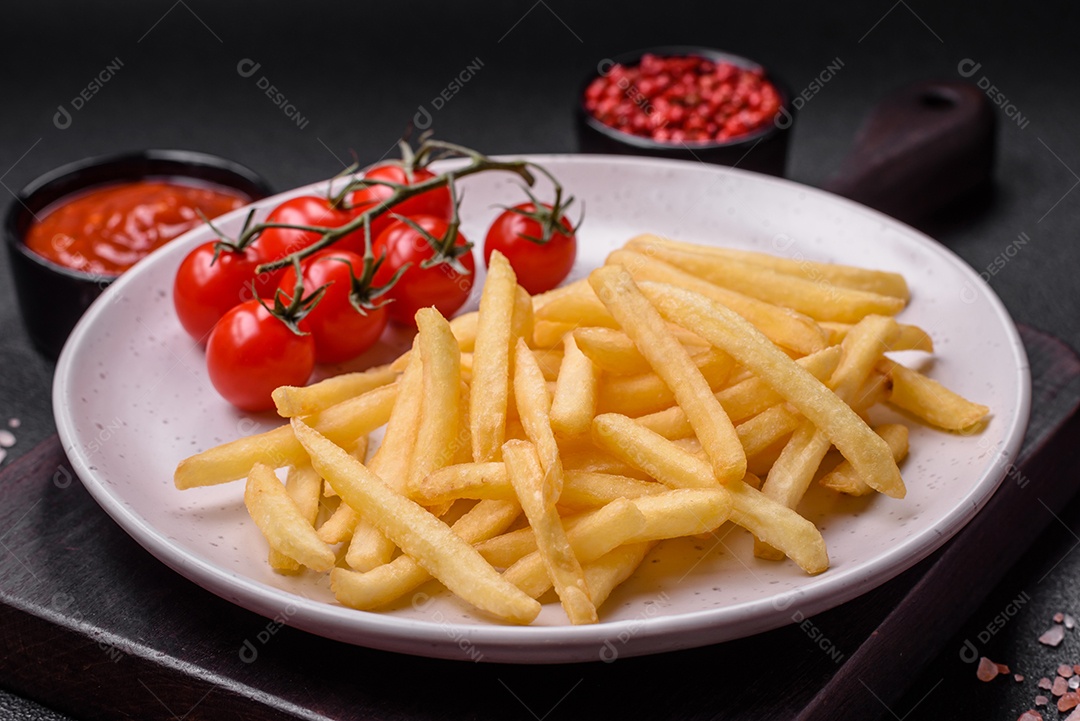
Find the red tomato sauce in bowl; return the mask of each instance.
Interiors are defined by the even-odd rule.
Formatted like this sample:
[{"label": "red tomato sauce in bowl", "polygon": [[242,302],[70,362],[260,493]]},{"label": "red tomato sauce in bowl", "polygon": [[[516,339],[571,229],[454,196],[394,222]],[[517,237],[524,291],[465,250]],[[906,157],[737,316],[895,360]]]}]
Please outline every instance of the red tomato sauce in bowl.
[{"label": "red tomato sauce in bowl", "polygon": [[240,191],[220,186],[186,184],[170,180],[147,179],[99,186],[62,198],[38,214],[25,236],[25,243],[30,250],[59,265],[89,274],[111,276],[119,275],[154,250],[201,223],[200,213],[211,219],[247,204],[253,199]]}]

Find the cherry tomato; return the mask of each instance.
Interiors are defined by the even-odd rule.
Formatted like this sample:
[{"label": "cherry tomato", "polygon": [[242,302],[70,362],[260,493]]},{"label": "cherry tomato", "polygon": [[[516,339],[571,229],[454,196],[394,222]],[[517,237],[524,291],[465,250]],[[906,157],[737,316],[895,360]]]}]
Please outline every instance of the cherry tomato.
[{"label": "cherry tomato", "polygon": [[[284,202],[271,212],[265,222],[307,226],[340,227],[353,219],[353,213],[332,207],[328,198],[315,196],[301,196]],[[307,247],[319,240],[322,236],[317,232],[283,228],[271,228],[262,232],[252,245],[257,248],[264,262],[274,261]],[[362,231],[352,233],[335,242],[333,247],[360,253],[364,252],[364,235]]]},{"label": "cherry tomato", "polygon": [[555,288],[569,273],[575,260],[577,246],[574,228],[564,215],[559,216],[556,224],[550,205],[542,204],[538,213],[537,204],[529,202],[517,205],[499,215],[489,229],[485,239],[483,254],[486,266],[493,250],[499,250],[507,259],[517,275],[518,282],[532,295]]},{"label": "cherry tomato", "polygon": [[261,295],[271,295],[277,286],[281,272],[256,274],[256,267],[262,262],[259,253],[250,246],[241,253],[222,248],[214,260],[216,241],[197,246],[182,262],[174,280],[173,299],[178,318],[186,331],[198,342],[204,343],[214,325],[229,309],[253,297],[252,283],[254,279],[257,292]]},{"label": "cherry tomato", "polygon": [[[217,391],[228,401],[242,410],[256,412],[274,408],[271,392],[280,385],[305,385],[315,365],[315,342],[312,335],[298,335],[268,311],[256,298],[244,302],[228,311],[216,324],[208,340],[206,358],[210,380]],[[299,327],[303,331],[306,325],[301,321]]]},{"label": "cherry tomato", "polygon": [[[305,293],[311,293],[320,287],[328,285],[321,299],[305,317],[305,322],[310,328],[315,341],[316,361],[320,363],[339,363],[356,357],[374,345],[387,325],[388,317],[386,306],[377,306],[364,297],[368,288],[355,287],[360,297],[356,298],[364,312],[360,312],[352,303],[350,297],[353,293],[355,277],[363,271],[363,258],[355,253],[329,249],[315,254],[302,263],[303,282]],[[296,283],[295,268],[289,267],[285,271],[279,286],[287,299],[291,299]]]},{"label": "cherry tomato", "polygon": [[[447,319],[462,306],[469,296],[475,277],[475,262],[470,243],[446,220],[432,216],[415,216],[408,218],[425,232],[419,232],[406,220],[396,219],[378,236],[372,248],[376,258],[385,253],[386,257],[373,280],[380,285],[387,283],[400,268],[407,266],[400,278],[386,296],[394,301],[387,306],[390,317],[397,322],[408,325],[415,325],[414,315],[419,308],[435,306]],[[452,246],[446,241],[452,231],[454,236]],[[437,247],[441,242],[451,246],[444,249]]]},{"label": "cherry tomato", "polygon": [[[421,215],[429,215],[449,221],[453,215],[453,208],[450,191],[447,187],[442,186],[403,201],[393,206],[390,211],[382,214],[373,220],[371,230],[373,239],[389,226],[393,219],[390,213],[411,217]],[[377,165],[365,173],[363,177],[405,185],[413,185],[436,177],[429,171],[420,167],[413,171],[411,181],[407,172],[402,166],[395,164]],[[384,185],[371,185],[355,191],[350,200],[355,216],[389,197],[394,192],[392,187]]]}]

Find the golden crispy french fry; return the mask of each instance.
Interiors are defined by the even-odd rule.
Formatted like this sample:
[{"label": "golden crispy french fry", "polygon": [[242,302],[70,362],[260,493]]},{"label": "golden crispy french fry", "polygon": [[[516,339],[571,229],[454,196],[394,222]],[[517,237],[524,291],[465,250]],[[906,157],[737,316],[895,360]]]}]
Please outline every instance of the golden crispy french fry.
[{"label": "golden crispy french fry", "polygon": [[[537,547],[534,533],[531,527],[525,527],[504,533],[475,544],[477,551],[490,563],[497,568],[508,568],[525,556],[536,551]],[[564,527],[568,532],[571,528],[570,519],[563,519]]]},{"label": "golden crispy french fry", "polygon": [[564,473],[572,470],[574,471],[611,474],[625,476],[642,480],[650,480],[648,474],[616,457],[606,452],[596,448],[581,448],[566,451],[562,454]]},{"label": "golden crispy french fry", "polygon": [[564,351],[563,360],[560,366],[552,401],[550,416],[552,429],[558,435],[564,437],[576,437],[588,433],[593,417],[596,413],[599,378],[599,371],[589,358],[579,350],[573,333],[564,337]]},{"label": "golden crispy french fry", "polygon": [[620,546],[595,560],[583,565],[583,569],[590,595],[598,609],[616,588],[632,575],[655,544],[653,541]]},{"label": "golden crispy french fry", "polygon": [[461,498],[478,499],[509,499],[515,497],[509,482],[503,462],[469,463],[456,464],[442,468],[411,484],[409,488],[409,497],[426,506],[441,504]]},{"label": "golden crispy french fry", "polygon": [[[849,462],[845,460],[820,479],[819,483],[826,488],[849,495],[858,496],[866,495],[873,492],[872,488],[862,479],[857,475]],[[884,424],[874,429],[889,445],[897,464],[905,459],[909,449],[908,440],[908,428],[901,424]]]},{"label": "golden crispy french fry", "polygon": [[[598,327],[582,327],[573,329],[573,334],[580,350],[601,370],[613,375],[634,375],[650,372],[652,369],[647,360],[637,349],[632,340],[623,332],[614,328]],[[693,356],[709,347],[704,341],[680,328],[669,324],[669,328]]]},{"label": "golden crispy french fry", "polygon": [[[611,503],[578,519],[564,534],[568,544],[567,551],[575,560],[586,563],[602,556],[643,530],[646,522],[643,515],[632,502],[625,499],[617,499]],[[534,550],[521,557],[504,572],[504,577],[532,597],[538,597],[551,588],[553,584],[542,547],[542,533],[533,535]],[[574,575],[572,595],[581,595],[588,600],[583,574],[579,585]]]},{"label": "golden crispy french fry", "polygon": [[326,572],[335,566],[336,558],[332,550],[317,537],[314,529],[289,495],[270,467],[257,462],[249,473],[245,487],[244,502],[251,517],[272,548],[284,555],[316,571]]},{"label": "golden crispy french fry", "polygon": [[715,246],[705,246],[682,242],[649,234],[644,234],[631,239],[626,246],[650,256],[662,247],[666,252],[676,251],[708,256],[720,259],[726,258],[754,264],[785,274],[854,289],[896,297],[905,301],[909,300],[909,291],[905,279],[900,274],[829,263],[811,261],[804,258],[784,258],[766,253]]},{"label": "golden crispy french fry", "polygon": [[[673,406],[676,401],[675,393],[657,373],[651,371],[637,375],[612,376],[602,380],[598,385],[597,412],[602,413],[614,412],[636,417],[653,413]],[[733,360],[726,353],[713,349],[690,357],[699,370],[710,390],[717,390],[725,384],[734,366]]]},{"label": "golden crispy french fry", "polygon": [[[702,475],[697,472],[701,459],[632,419],[618,414],[601,414],[594,419],[592,432],[594,442],[601,448],[623,461],[641,470],[651,477],[674,488],[718,488],[719,482],[713,473]],[[683,463],[682,467],[672,467],[671,463]],[[686,466],[687,459],[693,459],[691,466]],[[670,452],[671,447],[677,450],[677,454]],[[660,444],[657,439],[665,440],[665,444]]]},{"label": "golden crispy french fry", "polygon": [[521,338],[529,340],[533,337],[535,321],[535,315],[532,296],[521,286],[517,285],[515,289],[514,304],[512,323],[512,334],[514,339]]},{"label": "golden crispy french fry", "polygon": [[952,431],[960,431],[971,428],[983,420],[989,413],[989,407],[969,401],[936,381],[914,370],[886,359],[878,367],[887,373],[891,386],[888,398],[890,403],[937,427]]},{"label": "golden crispy french fry", "polygon": [[615,319],[589,285],[575,286],[575,291],[552,299],[534,311],[536,322],[552,322],[571,325],[575,327],[594,326],[613,328],[618,327]]},{"label": "golden crispy french fry", "polygon": [[356,509],[392,541],[463,600],[490,614],[517,623],[529,623],[539,614],[540,605],[503,579],[473,548],[444,523],[417,504],[391,489],[379,478],[340,448],[295,417],[292,421],[293,432],[311,455],[313,466],[335,489],[344,501]]},{"label": "golden crispy french fry", "polygon": [[[431,574],[411,557],[407,555],[400,555],[391,562],[363,573],[342,568],[335,568],[331,574],[331,587],[337,599],[345,605],[362,610],[374,609],[391,603],[431,578]],[[486,540],[502,532],[520,515],[520,507],[516,500],[494,500],[478,503],[452,525],[453,532],[468,543],[473,544]]]},{"label": "golden crispy french fry", "polygon": [[768,409],[736,426],[736,430],[748,458],[763,452],[779,440],[795,431],[802,419],[800,415],[785,404],[781,403]]},{"label": "golden crispy french fry", "polygon": [[751,325],[731,310],[701,295],[659,283],[643,283],[641,289],[663,315],[674,322],[679,322],[727,352],[741,364],[751,369],[826,435],[843,455],[875,489],[893,497],[902,498],[905,493],[904,484],[887,444],[868,427],[849,406],[810,374],[781,351]]},{"label": "golden crispy french fry", "polygon": [[[445,318],[435,308],[422,308],[416,313],[417,337],[422,365],[421,379],[422,389],[419,418],[411,458],[408,463],[408,477],[392,486],[393,490],[402,491],[412,483],[452,462],[462,440],[460,428],[461,419],[459,398],[461,390],[458,343]],[[395,546],[372,526],[362,521],[353,533],[346,559],[350,567],[358,571],[368,571],[390,561]]]},{"label": "golden crispy french fry", "polygon": [[711,488],[688,488],[672,490],[656,495],[641,496],[631,501],[646,519],[645,527],[637,534],[626,543],[653,541],[712,532],[730,518],[733,508],[732,496],[722,485]]},{"label": "golden crispy french fry", "polygon": [[[503,445],[503,456],[509,478],[524,512],[536,537],[538,553],[572,624],[594,623],[598,620],[595,607],[589,599],[581,566],[570,545],[555,506],[561,488],[552,488],[552,478],[542,470],[540,458],[534,445],[526,441],[510,440]],[[518,385],[516,389],[520,403],[522,387]],[[508,570],[508,578],[514,579]]]},{"label": "golden crispy french fry", "polygon": [[513,320],[517,289],[516,277],[506,257],[496,251],[492,254],[481,300],[471,385],[470,408],[471,439],[473,450],[473,460],[479,462],[499,460],[500,449],[504,439],[513,359]]},{"label": "golden crispy french fry", "polygon": [[577,324],[543,320],[537,320],[534,324],[533,341],[532,345],[539,349],[550,349],[561,347],[564,336],[579,327]]},{"label": "golden crispy french fry", "polygon": [[[772,467],[761,489],[763,493],[779,503],[793,509],[797,507],[810,485],[832,443],[828,435],[809,421],[804,420],[796,430]],[[829,382],[840,401],[850,402],[865,382],[899,331],[897,324],[892,318],[876,315],[870,315],[861,320],[847,335],[842,343],[844,354],[840,363]],[[755,554],[764,558],[778,559],[781,554],[759,542],[755,546]]]},{"label": "golden crispy french fry", "polygon": [[635,499],[647,495],[657,495],[666,491],[668,487],[653,481],[647,481],[620,475],[569,470],[565,472],[564,488],[559,500],[559,507],[575,510],[582,510],[602,507],[619,498]]},{"label": "golden crispy french fry", "polygon": [[714,284],[696,277],[664,262],[630,251],[616,251],[609,255],[607,264],[620,264],[628,268],[636,282],[647,281],[669,283],[701,294],[723,305],[743,317],[776,344],[804,355],[826,347],[826,335],[813,319],[796,311],[778,306]]},{"label": "golden crispy french fry", "polygon": [[854,323],[869,314],[894,315],[904,308],[905,301],[897,297],[851,288],[822,279],[810,279],[786,274],[758,265],[729,258],[724,259],[654,246],[655,254],[647,257],[654,262],[658,259],[696,277],[722,287],[778,306],[790,308],[817,320]]},{"label": "golden crispy french fry", "polygon": [[[174,475],[174,484],[179,489],[218,484],[246,477],[254,463],[262,463],[274,468],[305,463],[307,458],[302,446],[297,442],[287,425],[267,432],[241,438],[215,447],[180,461]],[[305,419],[336,443],[348,445],[386,423],[398,394],[398,384],[393,382],[331,407],[320,413]]]},{"label": "golden crispy french fry", "polygon": [[[289,466],[284,489],[294,503],[301,516],[313,529],[319,510],[323,481],[308,463],[301,466]],[[300,570],[300,563],[271,547],[268,556],[269,565],[275,570],[284,573],[294,573]]]},{"label": "golden crispy french fry", "polygon": [[591,289],[586,279],[580,279],[578,280],[539,294],[532,296],[532,300],[534,311],[539,311],[543,306],[547,305],[554,300],[566,297],[576,297],[580,294],[592,294]]},{"label": "golden crispy french fry", "polygon": [[[814,525],[794,511],[773,501],[750,485],[760,482],[749,474],[742,481],[724,484],[723,488],[730,493],[732,500],[731,520],[752,533],[758,538],[781,550],[807,572],[813,574],[827,570],[828,558],[823,538]],[[639,426],[633,419],[599,416],[594,421],[594,433],[598,423],[607,424],[605,434],[624,439],[627,447],[627,459],[645,469],[659,481],[673,488],[717,488],[714,474],[708,463],[654,432]]]},{"label": "golden crispy french fry", "polygon": [[348,373],[326,379],[305,387],[289,386],[280,386],[271,393],[278,412],[282,417],[305,416],[320,412],[332,406],[358,396],[369,391],[389,384],[396,380],[398,374],[387,366],[381,366],[360,372]]},{"label": "golden crispy french fry", "polygon": [[[932,339],[927,332],[918,326],[906,324],[898,324],[899,331],[891,343],[890,351],[916,350],[933,353],[934,348]],[[840,344],[855,324],[843,323],[821,322],[821,326],[829,335],[829,345]]]},{"label": "golden crispy french fry", "polygon": [[[750,377],[716,393],[716,397],[734,422],[739,422],[754,416],[775,405],[784,401],[783,397],[758,377]],[[671,440],[689,436],[694,433],[682,408],[674,407],[640,417],[636,419],[645,426]],[[828,379],[839,363],[842,350],[838,347],[830,347],[799,359],[795,362],[820,381]]]},{"label": "golden crispy french fry", "polygon": [[535,447],[544,476],[543,488],[553,496],[544,498],[545,503],[553,504],[557,503],[563,484],[563,468],[559,449],[551,425],[550,417],[551,401],[545,381],[533,355],[529,351],[524,339],[518,338],[515,352],[514,379],[514,394],[519,417],[527,437]]},{"label": "golden crispy french fry", "polygon": [[[363,463],[367,463],[367,452],[369,445],[369,436],[365,435],[357,439],[351,448],[343,445],[349,453]],[[332,497],[336,498],[336,494],[330,486],[323,480],[323,495],[326,497]]]},{"label": "golden crispy french fry", "polygon": [[709,456],[718,480],[723,482],[740,480],[745,475],[746,458],[731,421],[709,387],[705,379],[683,347],[668,330],[660,315],[638,288],[628,271],[621,266],[609,265],[593,271],[588,278],[599,297],[617,319],[620,325],[671,390]]},{"label": "golden crispy french fry", "polygon": [[[392,488],[400,491],[406,487],[419,421],[423,381],[423,366],[422,355],[418,349],[418,339],[414,339],[413,351],[398,383],[401,387],[399,398],[388,420],[382,443],[369,463],[371,470]],[[394,548],[371,524],[361,520],[358,511],[344,502],[319,529],[320,538],[329,543],[350,540],[349,549],[352,553],[352,560],[362,567],[364,555],[370,556],[369,568],[379,564],[379,560],[392,554]]]}]

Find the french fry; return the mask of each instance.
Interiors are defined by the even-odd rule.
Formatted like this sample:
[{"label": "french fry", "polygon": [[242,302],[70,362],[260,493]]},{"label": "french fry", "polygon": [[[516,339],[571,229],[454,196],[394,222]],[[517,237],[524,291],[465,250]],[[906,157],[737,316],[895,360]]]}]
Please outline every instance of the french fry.
[{"label": "french fry", "polygon": [[[291,466],[288,470],[285,485],[286,492],[292,500],[301,516],[313,529],[319,510],[323,481],[308,463],[301,466]],[[294,573],[300,570],[300,563],[271,547],[268,556],[268,562],[273,570],[283,573]]]},{"label": "french fry", "polygon": [[786,404],[782,403],[770,408],[736,426],[736,431],[743,446],[748,458],[763,452],[779,440],[795,431],[802,419],[801,415],[791,410]]},{"label": "french fry", "polygon": [[535,318],[538,325],[541,321],[565,324],[575,327],[590,326],[618,328],[617,322],[589,285],[576,286],[574,292],[555,297],[535,310]]},{"label": "french fry", "polygon": [[332,550],[317,537],[314,529],[289,495],[270,467],[256,462],[248,475],[244,496],[244,503],[256,525],[267,540],[271,548],[313,570],[325,572],[334,567],[336,558]]},{"label": "french fry", "polygon": [[[374,609],[391,603],[431,578],[431,574],[411,557],[407,555],[401,555],[390,562],[364,573],[336,567],[331,574],[331,587],[337,599],[345,605],[362,610]],[[486,540],[502,532],[520,515],[520,507],[516,500],[496,500],[480,502],[454,523],[451,529],[465,542],[473,544]]]},{"label": "french fry", "polygon": [[809,316],[710,283],[654,258],[648,258],[632,251],[614,251],[608,258],[607,264],[619,264],[629,269],[635,281],[663,282],[694,291],[719,303],[746,319],[777,345],[796,351],[802,356],[826,347],[825,333]]},{"label": "french fry", "polygon": [[583,569],[590,596],[598,608],[607,600],[615,589],[632,575],[655,544],[653,541],[620,546],[597,559],[584,565]]},{"label": "french fry", "polygon": [[[552,476],[542,470],[540,458],[534,445],[526,441],[511,440],[504,443],[503,454],[509,478],[524,512],[535,534],[538,553],[572,624],[594,623],[598,621],[595,607],[589,599],[581,566],[571,547],[555,507],[561,488],[552,488]],[[520,385],[517,390],[520,399]]]},{"label": "french fry", "polygon": [[[652,413],[671,407],[676,403],[675,394],[659,374],[650,371],[639,375],[623,375],[606,378],[598,387],[597,412],[604,413],[614,412],[635,417]],[[715,390],[724,385],[734,366],[731,357],[721,351],[710,350],[691,357],[691,361],[696,365],[710,390]]]},{"label": "french fry", "polygon": [[470,407],[471,438],[474,461],[481,462],[499,460],[500,449],[504,439],[512,364],[513,343],[513,320],[517,289],[516,278],[506,257],[496,251],[492,253],[488,275],[481,298],[471,386]]},{"label": "french fry", "polygon": [[[617,414],[602,414],[594,418],[592,434],[596,445],[622,461],[642,470],[649,476],[675,488],[714,488],[719,486],[719,482],[713,473],[703,475],[696,472],[701,460],[628,417]],[[668,465],[673,462],[685,462],[689,458],[695,462],[690,466],[675,468]],[[678,454],[669,453],[667,446],[659,443],[656,438],[662,439],[672,448],[679,450]]]},{"label": "french fry", "polygon": [[868,427],[853,410],[810,374],[772,344],[752,326],[731,310],[700,295],[662,284],[644,283],[641,289],[662,314],[674,322],[679,322],[727,352],[741,364],[751,369],[826,435],[863,478],[881,492],[901,499],[905,493],[904,484],[887,444]]},{"label": "french fry", "polygon": [[[398,382],[402,390],[389,418],[382,442],[369,464],[370,470],[397,491],[405,488],[408,480],[412,454],[416,441],[423,385],[423,362],[416,338],[408,364]],[[349,548],[356,570],[366,570],[383,562],[393,553],[393,546],[369,523],[360,519],[359,512],[344,502],[329,520],[319,528],[319,537],[330,544],[350,540]],[[350,554],[346,552],[347,563]]]},{"label": "french fry", "polygon": [[[906,324],[898,324],[899,331],[891,343],[890,351],[897,351],[914,350],[932,353],[934,348],[932,339],[927,332],[918,326]],[[823,322],[819,324],[829,333],[829,344],[833,345],[841,343],[854,324]]]},{"label": "french fry", "polygon": [[729,258],[720,258],[655,246],[655,255],[648,259],[655,263],[658,259],[696,277],[719,286],[774,305],[790,308],[817,320],[853,323],[869,314],[894,315],[904,308],[905,301],[897,297],[851,288],[822,279],[811,279],[786,274],[758,265]]},{"label": "french fry", "polygon": [[527,437],[535,447],[544,477],[543,489],[553,495],[543,500],[552,505],[557,502],[563,486],[563,468],[559,450],[550,421],[551,400],[541,372],[524,340],[519,338],[517,342],[513,377],[515,401],[519,417]]},{"label": "french fry", "polygon": [[[772,389],[761,378],[751,377],[716,393],[717,399],[734,422],[738,422],[754,416],[784,400],[783,396]],[[639,417],[638,422],[671,440],[691,436],[693,432],[685,413],[680,407],[674,406],[665,410]],[[828,379],[839,363],[841,352],[840,347],[831,347],[799,359],[795,362],[804,368],[815,378],[821,381]]]},{"label": "french fry", "polygon": [[649,480],[649,476],[644,472],[614,456],[597,448],[568,450],[562,454],[564,473],[572,470],[575,471],[612,474],[645,480]]},{"label": "french fry", "polygon": [[815,262],[803,258],[791,259],[765,253],[714,246],[701,246],[646,234],[631,239],[626,246],[650,256],[662,248],[667,251],[674,250],[722,259],[726,258],[754,264],[789,275],[864,291],[897,297],[906,302],[910,297],[906,281],[900,274],[829,263]]},{"label": "french fry", "polygon": [[514,494],[502,462],[469,463],[452,465],[442,468],[411,484],[409,488],[409,496],[423,505],[427,506],[444,503],[462,498],[495,500],[513,498]]},{"label": "french fry", "polygon": [[593,271],[588,278],[599,297],[617,319],[620,325],[671,390],[709,456],[718,480],[723,482],[740,480],[746,471],[746,458],[731,421],[703,377],[683,347],[667,329],[660,315],[641,292],[625,268],[615,265],[608,265]]},{"label": "french fry", "polygon": [[[866,495],[873,492],[872,488],[862,479],[857,475],[849,462],[845,460],[820,479],[819,483],[826,488],[849,495],[858,496]],[[897,463],[903,461],[909,451],[908,438],[908,428],[901,424],[884,424],[874,429],[888,443]]]},{"label": "french fry", "polygon": [[360,372],[348,373],[326,379],[305,387],[289,386],[281,386],[274,390],[272,395],[278,414],[283,417],[306,416],[322,411],[332,406],[358,396],[369,391],[389,384],[396,380],[398,374],[385,365]]},{"label": "french fry", "polygon": [[551,426],[556,435],[566,437],[575,437],[587,434],[591,426],[592,419],[596,412],[599,381],[599,372],[591,360],[580,351],[573,334],[568,334],[564,339],[563,361],[560,366],[550,412]]},{"label": "french fry", "polygon": [[620,475],[569,470],[565,472],[564,488],[559,500],[560,508],[580,510],[602,507],[620,498],[633,499],[648,495],[657,495],[667,490],[666,486],[653,481],[647,481]]},{"label": "french fry", "polygon": [[645,527],[637,534],[625,542],[630,543],[653,541],[712,532],[730,518],[733,508],[732,496],[722,485],[711,488],[687,488],[668,491],[660,494],[641,496],[631,501],[646,519]]},{"label": "french fry", "polygon": [[519,338],[532,339],[534,333],[535,315],[532,296],[522,287],[518,284],[515,289],[512,325],[512,336],[515,341]]},{"label": "french fry", "polygon": [[[585,563],[600,557],[642,531],[646,522],[643,515],[631,501],[619,499],[578,519],[564,534],[568,544],[566,550],[573,559]],[[546,559],[547,551],[542,550],[543,533],[536,534],[534,529],[532,540],[535,548],[508,567],[502,576],[532,597],[538,597],[554,586]],[[576,574],[572,578],[571,594],[587,601],[588,597],[583,574],[579,586]],[[556,581],[556,593],[560,589]]]},{"label": "french fry", "polygon": [[969,401],[936,381],[916,371],[886,359],[878,366],[887,373],[891,386],[888,398],[890,403],[939,428],[952,431],[961,431],[974,427],[990,413],[988,407]]},{"label": "french fry", "polygon": [[[793,510],[775,502],[750,485],[759,481],[748,474],[743,480],[724,484],[723,488],[732,496],[731,520],[752,533],[759,539],[781,550],[807,573],[816,574],[828,569],[828,558],[823,537],[814,525]],[[695,456],[654,432],[644,428],[631,419],[599,416],[594,421],[594,432],[597,432],[597,423],[608,424],[606,435],[623,438],[627,451],[627,458],[661,482],[673,488],[716,488],[716,480],[708,462]]]},{"label": "french fry", "polygon": [[359,512],[420,565],[465,601],[488,613],[515,623],[530,623],[541,611],[538,603],[507,582],[466,542],[448,526],[417,504],[391,489],[374,474],[336,445],[295,417],[291,423],[296,436],[308,451],[314,468],[333,486],[343,500]]},{"label": "french fry", "polygon": [[[308,460],[303,448],[296,440],[287,425],[267,432],[241,438],[212,448],[183,460],[178,465],[174,475],[174,484],[180,490],[223,483],[246,477],[255,463],[262,463],[273,468],[304,463]],[[398,394],[398,383],[393,383],[373,390],[334,406],[305,420],[337,443],[348,445],[386,423]]]},{"label": "french fry", "polygon": [[[433,308],[422,308],[416,313],[417,337],[422,368],[421,379],[422,390],[419,416],[406,478],[396,476],[391,488],[401,492],[413,483],[451,462],[461,443],[459,395],[461,390],[458,344],[445,318]],[[395,546],[371,525],[361,521],[353,533],[346,559],[350,567],[358,571],[367,571],[390,561]],[[377,473],[390,466],[379,463],[372,469]]]}]

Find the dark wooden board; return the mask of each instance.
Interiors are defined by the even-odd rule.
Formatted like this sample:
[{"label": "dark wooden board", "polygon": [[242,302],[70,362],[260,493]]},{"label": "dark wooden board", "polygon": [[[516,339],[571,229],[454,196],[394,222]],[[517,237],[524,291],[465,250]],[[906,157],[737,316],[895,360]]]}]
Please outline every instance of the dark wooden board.
[{"label": "dark wooden board", "polygon": [[[615,716],[662,719],[792,719],[803,709],[832,708],[837,699],[871,696],[859,682],[878,665],[896,663],[899,651],[905,653],[904,673],[878,692],[886,700],[902,693],[917,663],[937,650],[948,627],[962,623],[970,609],[965,605],[930,608],[923,585],[940,576],[939,565],[964,552],[967,536],[1008,522],[1010,484],[1007,480],[984,512],[942,550],[905,574],[843,606],[798,624],[746,639],[694,650],[615,662],[532,667],[430,660],[358,648],[311,636],[243,610],[183,579],[147,554],[103,513],[72,475],[55,437],[16,461],[0,477],[0,684],[85,719],[449,719],[528,719]],[[1080,439],[1080,422],[1067,423],[1080,399],[1080,363],[1065,346],[1042,334],[1024,330],[1035,380],[1034,412],[1020,469],[1045,502],[1060,504],[1072,493],[1059,484],[1079,462],[1070,453]],[[981,587],[968,589],[973,604],[1008,569],[1008,558],[982,566]],[[922,622],[932,612],[942,619],[940,632],[922,633]],[[864,703],[863,719],[881,710]],[[1013,538],[1016,555],[1028,544]]]}]

